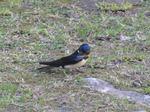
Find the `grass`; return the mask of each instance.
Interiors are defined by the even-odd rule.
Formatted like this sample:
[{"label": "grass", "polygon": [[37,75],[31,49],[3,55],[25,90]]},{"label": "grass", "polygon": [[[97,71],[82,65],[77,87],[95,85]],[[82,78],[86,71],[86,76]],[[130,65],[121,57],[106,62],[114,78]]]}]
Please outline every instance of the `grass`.
[{"label": "grass", "polygon": [[104,11],[123,11],[131,9],[133,6],[131,3],[127,2],[121,6],[119,6],[116,4],[104,2],[98,2],[100,3],[96,4],[96,7]]},{"label": "grass", "polygon": [[[108,81],[113,83],[115,87],[121,90],[134,90],[144,94],[150,94],[149,85],[150,64],[149,51],[150,35],[149,31],[150,27],[150,18],[144,15],[148,10],[149,2],[143,2],[138,6],[134,7],[123,15],[118,14],[114,14],[114,12],[88,12],[74,5],[65,4],[58,1],[48,0],[45,2],[41,0],[29,0],[25,2],[21,0],[13,0],[11,1],[7,0],[7,2],[0,1],[1,10],[0,13],[0,66],[0,111],[7,111],[11,110],[18,111],[42,111],[71,110],[79,112],[82,111],[106,111],[110,112],[112,111],[117,112],[139,110],[147,110],[150,108],[125,99],[117,98],[117,97],[88,90],[82,87],[84,83],[82,81],[83,78],[92,77]],[[85,67],[81,67],[78,72],[76,69],[72,71],[59,69],[54,69],[43,72],[38,72],[35,70],[41,66],[37,63],[40,61],[57,59],[63,56],[67,56],[77,49],[82,43],[87,43],[92,46],[92,51],[89,59]],[[120,39],[124,36],[129,37],[130,40],[123,41]],[[138,82],[141,86],[137,87],[132,84],[134,82]],[[135,13],[133,9],[137,10],[139,11]]]}]

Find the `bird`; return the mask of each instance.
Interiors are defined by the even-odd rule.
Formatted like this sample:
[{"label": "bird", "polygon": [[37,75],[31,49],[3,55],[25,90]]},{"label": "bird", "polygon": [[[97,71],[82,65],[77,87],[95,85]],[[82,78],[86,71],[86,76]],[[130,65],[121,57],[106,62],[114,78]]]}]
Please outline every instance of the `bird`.
[{"label": "bird", "polygon": [[[48,67],[52,68],[55,67],[61,67],[65,69],[68,68],[72,68],[70,69],[75,68],[76,68],[80,67],[84,65],[88,59],[89,55],[91,51],[91,47],[87,44],[82,44],[75,52],[68,56],[64,57],[61,58],[53,61],[45,62],[39,62],[39,64],[45,65],[49,65],[45,67],[47,68]],[[46,68],[44,67],[40,68],[38,69],[41,69]]]}]

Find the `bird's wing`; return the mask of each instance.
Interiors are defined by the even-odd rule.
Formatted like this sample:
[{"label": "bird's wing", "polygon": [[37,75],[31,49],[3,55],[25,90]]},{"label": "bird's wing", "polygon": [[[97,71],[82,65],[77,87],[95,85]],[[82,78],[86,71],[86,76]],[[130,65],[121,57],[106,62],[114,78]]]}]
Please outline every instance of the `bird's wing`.
[{"label": "bird's wing", "polygon": [[61,58],[62,61],[63,59],[63,66],[66,65],[75,64],[79,62],[83,59],[83,56],[81,55],[69,55],[71,56]]},{"label": "bird's wing", "polygon": [[39,64],[49,65],[49,66],[53,67],[57,67],[62,66],[63,62],[63,60],[61,59],[57,59],[59,60],[55,60],[50,62],[40,62]]},{"label": "bird's wing", "polygon": [[53,67],[57,67],[62,66],[62,67],[66,65],[75,64],[82,60],[84,58],[80,55],[69,55],[71,56],[64,57],[60,59],[54,61],[48,62],[40,62],[40,64],[48,65]]}]

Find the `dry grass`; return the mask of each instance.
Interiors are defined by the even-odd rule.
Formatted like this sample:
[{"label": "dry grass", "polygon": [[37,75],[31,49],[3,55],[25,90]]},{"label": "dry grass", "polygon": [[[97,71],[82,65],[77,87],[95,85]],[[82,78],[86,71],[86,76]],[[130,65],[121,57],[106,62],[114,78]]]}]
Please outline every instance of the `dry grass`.
[{"label": "dry grass", "polygon": [[[124,99],[117,98],[109,95],[87,90],[81,87],[83,84],[81,80],[82,78],[91,77],[102,79],[113,83],[118,88],[122,90],[135,90],[144,94],[150,94],[149,83],[150,85],[150,70],[149,53],[150,34],[149,32],[150,22],[148,17],[144,15],[148,10],[148,4],[144,3],[134,8],[138,9],[138,13],[132,13],[132,11],[127,13],[123,16],[118,14],[114,15],[110,13],[87,13],[87,11],[82,10],[78,7],[54,2],[45,2],[38,0],[36,2],[30,1],[25,3],[21,1],[16,3],[14,0],[11,4],[0,1],[0,6],[2,7],[0,21],[1,26],[0,29],[0,94],[0,103],[1,111],[11,111],[9,110],[18,111],[45,111],[68,110],[78,112],[84,111],[87,112],[97,111],[116,112],[135,110],[148,110],[149,108],[135,103],[135,102]],[[93,49],[89,60],[85,67],[80,68],[81,73],[75,70],[76,71],[71,72],[67,70],[65,72],[61,69],[55,69],[44,72],[37,72],[36,69],[41,66],[37,63],[42,60],[52,60],[68,55],[83,43],[89,43]],[[131,37],[131,40],[125,41],[117,40],[123,36]],[[140,87],[133,86],[133,82],[139,83]]]}]

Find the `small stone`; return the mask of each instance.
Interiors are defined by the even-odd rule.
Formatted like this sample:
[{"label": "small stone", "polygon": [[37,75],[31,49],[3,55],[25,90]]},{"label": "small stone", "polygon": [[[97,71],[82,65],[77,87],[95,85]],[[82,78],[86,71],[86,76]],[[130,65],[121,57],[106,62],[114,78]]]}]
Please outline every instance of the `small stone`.
[{"label": "small stone", "polygon": [[126,73],[126,76],[129,80],[132,76],[128,74],[127,75]]},{"label": "small stone", "polygon": [[[103,93],[108,93],[106,94],[114,95],[120,97],[126,98],[134,101],[141,104],[144,104],[150,107],[150,95],[144,95],[135,91],[122,91],[117,89],[110,83],[109,82],[94,78],[83,78],[83,81],[85,81],[91,84],[87,86],[85,85],[86,86],[81,86],[87,88],[91,90],[96,91]],[[134,80],[133,85],[140,87],[141,87],[141,84],[135,81]],[[141,111],[136,111],[139,112],[143,112]]]},{"label": "small stone", "polygon": [[131,83],[133,84],[132,85],[135,87],[141,87],[141,84],[135,81]]},{"label": "small stone", "polygon": [[72,111],[66,110],[57,110],[53,112],[75,112],[71,110]]},{"label": "small stone", "polygon": [[144,16],[150,16],[150,12],[148,12],[144,14],[146,15]]},{"label": "small stone", "polygon": [[78,15],[74,15],[72,16],[76,19],[79,19],[81,17]]},{"label": "small stone", "polygon": [[130,37],[125,36],[121,36],[120,39],[122,41],[127,41],[131,39]]},{"label": "small stone", "polygon": [[133,112],[148,112],[144,110],[139,110],[137,111],[130,111]]}]

